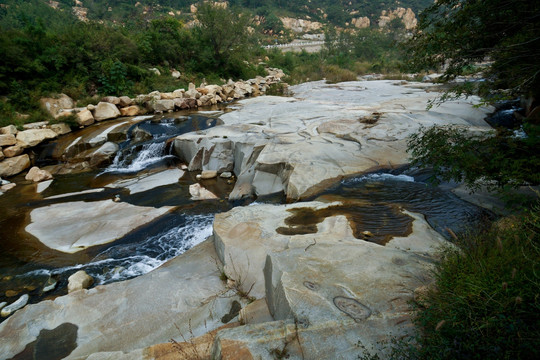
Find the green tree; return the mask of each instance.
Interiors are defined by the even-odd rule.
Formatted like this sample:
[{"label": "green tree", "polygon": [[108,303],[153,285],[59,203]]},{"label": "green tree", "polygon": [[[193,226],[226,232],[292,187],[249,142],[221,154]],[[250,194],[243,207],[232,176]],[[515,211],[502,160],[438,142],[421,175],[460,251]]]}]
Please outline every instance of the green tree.
[{"label": "green tree", "polygon": [[243,71],[240,69],[246,65],[242,62],[250,56],[250,50],[256,43],[248,28],[252,23],[252,18],[248,14],[242,13],[238,13],[230,9],[219,6],[215,6],[211,3],[201,3],[198,8],[197,14],[198,26],[195,30],[195,34],[198,38],[201,47],[200,51],[206,54],[202,58],[202,64],[207,68],[213,68],[222,74],[231,73],[236,76]]},{"label": "green tree", "polygon": [[[487,70],[478,67],[478,71],[484,71],[485,82],[483,86],[484,94],[491,90],[508,89],[515,95],[524,94],[538,96],[540,92],[540,32],[540,2],[525,0],[439,0],[421,13],[416,33],[409,43],[412,65],[417,68],[441,67],[446,65],[445,78],[449,80],[470,71],[472,65],[487,60],[493,62]],[[458,94],[467,91],[467,87],[458,87],[454,89]]]}]

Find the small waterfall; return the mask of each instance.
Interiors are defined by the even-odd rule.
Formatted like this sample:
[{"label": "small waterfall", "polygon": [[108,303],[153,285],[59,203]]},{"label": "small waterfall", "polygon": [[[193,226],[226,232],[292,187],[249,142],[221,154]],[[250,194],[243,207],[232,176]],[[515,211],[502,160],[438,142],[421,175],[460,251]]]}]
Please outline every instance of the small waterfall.
[{"label": "small waterfall", "polygon": [[159,139],[159,138],[143,144],[137,144],[126,148],[118,152],[113,162],[104,172],[130,173],[134,173],[142,170],[165,159],[174,157],[171,155],[165,155],[166,141],[167,138]]}]

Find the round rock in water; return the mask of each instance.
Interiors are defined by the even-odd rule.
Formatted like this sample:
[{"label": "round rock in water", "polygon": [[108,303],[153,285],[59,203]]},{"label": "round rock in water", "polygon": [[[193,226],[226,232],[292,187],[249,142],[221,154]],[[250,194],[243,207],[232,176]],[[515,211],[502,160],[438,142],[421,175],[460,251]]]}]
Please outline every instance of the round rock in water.
[{"label": "round rock in water", "polygon": [[80,270],[73,274],[68,278],[68,293],[70,293],[78,290],[85,289],[92,285],[94,281],[95,280],[84,271]]}]

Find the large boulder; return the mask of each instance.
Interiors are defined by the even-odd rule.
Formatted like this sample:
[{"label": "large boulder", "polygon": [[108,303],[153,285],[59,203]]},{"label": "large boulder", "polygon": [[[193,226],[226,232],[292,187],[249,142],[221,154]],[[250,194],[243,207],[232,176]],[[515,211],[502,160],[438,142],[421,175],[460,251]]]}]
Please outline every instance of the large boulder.
[{"label": "large boulder", "polygon": [[54,139],[59,135],[51,129],[32,129],[30,130],[21,131],[17,133],[17,143],[25,148],[33,147],[47,140]]},{"label": "large boulder", "polygon": [[29,167],[30,167],[30,160],[28,155],[24,154],[16,157],[11,158],[7,158],[0,162],[0,177],[7,177],[16,175],[20,173]]},{"label": "large boulder", "polygon": [[77,116],[77,123],[82,126],[88,126],[94,123],[95,121],[94,116],[93,116],[91,111],[87,109],[84,109],[76,114]]},{"label": "large boulder", "polygon": [[7,134],[16,135],[18,131],[17,128],[13,125],[10,125],[0,128],[0,134]]},{"label": "large boulder", "polygon": [[90,276],[83,270],[80,270],[68,277],[68,293],[88,288],[94,283],[94,279]]},{"label": "large boulder", "polygon": [[4,156],[9,158],[17,156],[23,153],[24,149],[22,146],[18,145],[14,145],[3,149]]},{"label": "large boulder", "polygon": [[113,104],[105,102],[99,102],[95,108],[94,113],[94,117],[96,121],[100,121],[112,119],[119,117],[121,114],[117,107]]},{"label": "large boulder", "polygon": [[25,179],[36,183],[39,182],[52,179],[53,177],[51,173],[46,170],[42,170],[40,169],[36,166],[35,166],[30,169],[28,173],[25,177]]},{"label": "large boulder", "polygon": [[16,137],[12,134],[1,134],[0,137],[0,147],[3,147],[15,145],[17,142]]},{"label": "large boulder", "polygon": [[174,110],[175,104],[174,100],[170,99],[162,99],[160,100],[156,100],[154,104],[153,103],[153,108],[155,112],[165,112]]},{"label": "large boulder", "polygon": [[2,149],[0,147],[0,161],[2,161],[5,157],[5,156]]},{"label": "large boulder", "polygon": [[73,100],[68,96],[64,94],[60,94],[59,98],[42,98],[40,101],[41,106],[45,109],[54,117],[58,117],[60,113],[65,110],[74,108],[75,104]]},{"label": "large boulder", "polygon": [[136,116],[144,113],[143,109],[137,105],[132,105],[130,106],[124,107],[120,109],[121,115],[124,116]]},{"label": "large boulder", "polygon": [[120,100],[118,105],[120,106],[118,107],[127,107],[132,105],[133,104],[133,100],[130,97],[126,96],[122,96],[118,99]]}]

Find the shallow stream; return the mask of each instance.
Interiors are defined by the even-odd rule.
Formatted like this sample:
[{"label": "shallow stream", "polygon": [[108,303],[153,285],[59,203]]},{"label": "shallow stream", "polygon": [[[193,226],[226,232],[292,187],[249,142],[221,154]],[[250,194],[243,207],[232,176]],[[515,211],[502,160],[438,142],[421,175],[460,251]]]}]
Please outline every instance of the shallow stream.
[{"label": "shallow stream", "polygon": [[[145,274],[211,236],[214,214],[228,210],[235,206],[248,205],[253,199],[234,203],[225,199],[235,185],[222,178],[201,181],[202,185],[217,195],[219,200],[195,201],[190,199],[189,186],[197,182],[195,173],[186,172],[180,180],[171,184],[132,194],[124,189],[104,187],[113,182],[181,166],[178,161],[170,152],[166,141],[177,135],[219,125],[219,113],[176,113],[131,124],[126,132],[128,139],[120,142],[120,150],[111,165],[98,171],[67,175],[57,175],[49,188],[38,194],[35,185],[25,181],[21,175],[15,181],[19,186],[0,197],[0,302],[12,302],[24,293],[28,293],[32,303],[66,294],[67,278],[77,270],[83,269],[95,279],[96,285],[124,280]],[[316,232],[316,225],[326,217],[338,214],[347,215],[356,237],[383,244],[394,236],[404,236],[411,232],[412,218],[401,213],[400,208],[423,214],[434,228],[447,237],[446,227],[458,232],[477,225],[489,213],[461,200],[448,191],[425,184],[425,176],[407,170],[384,174],[380,173],[346,179],[315,198],[321,201],[341,201],[344,205],[320,212],[298,210],[291,214],[286,226],[276,230],[284,234]],[[92,247],[72,255],[48,248],[24,230],[30,220],[30,212],[36,208],[63,202],[106,200],[116,197],[129,204],[152,207],[175,206],[175,210],[112,243]],[[40,157],[41,164],[54,163],[54,145],[49,145]],[[137,127],[148,133],[143,141],[133,143],[133,133]],[[282,194],[255,201],[278,203],[285,202]],[[58,282],[53,291],[43,292],[43,287],[51,278]],[[70,134],[71,138],[62,140],[64,144],[75,141],[77,134]],[[99,192],[87,192],[94,189],[105,189]]]}]

